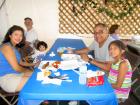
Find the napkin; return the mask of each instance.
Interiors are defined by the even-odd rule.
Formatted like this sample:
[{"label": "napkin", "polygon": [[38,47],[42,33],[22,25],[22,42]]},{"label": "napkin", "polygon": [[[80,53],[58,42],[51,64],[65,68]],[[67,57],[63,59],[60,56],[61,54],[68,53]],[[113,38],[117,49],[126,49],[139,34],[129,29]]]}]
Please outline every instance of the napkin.
[{"label": "napkin", "polygon": [[41,81],[42,80],[44,79],[44,73],[42,72],[38,72],[37,75],[37,80]]},{"label": "napkin", "polygon": [[81,59],[80,55],[74,54],[62,54],[61,59],[64,60],[77,60]]},{"label": "napkin", "polygon": [[57,85],[61,85],[62,81],[63,80],[55,78],[51,79],[47,77],[43,79],[45,80],[42,81],[42,84],[51,84],[49,83]]},{"label": "napkin", "polygon": [[68,61],[61,61],[61,63],[59,67],[60,69],[64,70],[68,70],[75,69],[79,67],[79,64],[77,60],[70,60]]}]

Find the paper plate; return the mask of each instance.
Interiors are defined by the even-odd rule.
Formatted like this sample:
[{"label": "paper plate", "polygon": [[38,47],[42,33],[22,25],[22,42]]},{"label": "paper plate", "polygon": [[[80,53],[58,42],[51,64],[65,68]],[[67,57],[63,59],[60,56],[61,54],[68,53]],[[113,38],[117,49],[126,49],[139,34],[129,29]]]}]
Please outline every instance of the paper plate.
[{"label": "paper plate", "polygon": [[[38,69],[41,69],[39,70],[44,71],[44,69],[48,70],[57,71],[58,68],[53,67],[53,63],[57,61],[41,61],[40,66],[39,64]],[[49,65],[44,68],[43,69],[44,64],[46,64],[49,63]]]},{"label": "paper plate", "polygon": [[81,59],[80,55],[74,54],[62,54],[61,59],[64,60],[77,60]]},{"label": "paper plate", "polygon": [[66,70],[70,70],[75,69],[79,67],[79,64],[77,60],[70,60],[68,61],[61,61],[61,63],[59,67],[59,69]]}]

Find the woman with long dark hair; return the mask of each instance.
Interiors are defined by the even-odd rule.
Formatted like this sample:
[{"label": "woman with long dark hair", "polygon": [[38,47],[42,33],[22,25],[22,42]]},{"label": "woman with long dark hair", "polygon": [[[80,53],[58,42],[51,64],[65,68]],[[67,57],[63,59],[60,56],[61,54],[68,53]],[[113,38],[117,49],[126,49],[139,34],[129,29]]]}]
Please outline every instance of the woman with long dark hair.
[{"label": "woman with long dark hair", "polygon": [[0,46],[0,87],[7,92],[16,92],[20,91],[31,75],[32,74],[32,70],[28,69],[22,66],[35,66],[35,64],[31,64],[24,62],[22,62],[19,51],[17,50],[22,46],[20,45],[24,45],[25,39],[24,35],[24,31],[22,27],[15,25],[10,28],[9,29],[6,34],[2,43]]}]

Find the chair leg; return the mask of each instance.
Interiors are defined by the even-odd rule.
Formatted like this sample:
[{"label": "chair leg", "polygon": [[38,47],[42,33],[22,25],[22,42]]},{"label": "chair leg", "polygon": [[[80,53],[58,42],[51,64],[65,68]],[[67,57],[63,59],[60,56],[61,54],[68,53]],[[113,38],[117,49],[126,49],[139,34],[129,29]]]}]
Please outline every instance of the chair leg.
[{"label": "chair leg", "polygon": [[12,105],[4,96],[0,95],[0,96],[8,105]]},{"label": "chair leg", "polygon": [[14,105],[15,105],[18,100],[18,98],[11,104]]},{"label": "chair leg", "polygon": [[15,98],[15,97],[14,95],[10,101],[11,104],[12,102]]}]

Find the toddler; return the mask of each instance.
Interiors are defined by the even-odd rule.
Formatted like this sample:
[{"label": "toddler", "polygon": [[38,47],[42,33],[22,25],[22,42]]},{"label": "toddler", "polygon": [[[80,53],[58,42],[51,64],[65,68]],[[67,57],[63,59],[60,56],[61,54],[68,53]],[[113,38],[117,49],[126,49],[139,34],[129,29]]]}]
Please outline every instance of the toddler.
[{"label": "toddler", "polygon": [[33,60],[34,58],[34,62],[40,61],[43,60],[43,59],[47,52],[48,45],[43,41],[39,41],[37,44],[37,49],[33,55],[32,56]]}]

